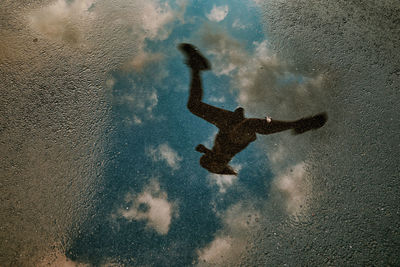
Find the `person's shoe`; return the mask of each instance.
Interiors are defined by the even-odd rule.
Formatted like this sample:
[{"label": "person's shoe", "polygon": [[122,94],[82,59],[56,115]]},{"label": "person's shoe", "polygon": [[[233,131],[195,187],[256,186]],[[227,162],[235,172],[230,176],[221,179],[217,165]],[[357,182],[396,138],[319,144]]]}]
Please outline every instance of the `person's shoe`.
[{"label": "person's shoe", "polygon": [[305,132],[310,130],[314,130],[322,127],[326,122],[328,118],[326,112],[318,114],[317,115],[301,119],[297,121],[298,125],[298,126],[293,129],[293,133],[297,135],[297,134],[301,134]]},{"label": "person's shoe", "polygon": [[186,64],[191,68],[195,70],[200,70],[202,71],[211,69],[211,65],[208,60],[204,57],[196,47],[190,44],[186,43],[181,43],[178,47],[179,50],[185,55],[187,59]]}]

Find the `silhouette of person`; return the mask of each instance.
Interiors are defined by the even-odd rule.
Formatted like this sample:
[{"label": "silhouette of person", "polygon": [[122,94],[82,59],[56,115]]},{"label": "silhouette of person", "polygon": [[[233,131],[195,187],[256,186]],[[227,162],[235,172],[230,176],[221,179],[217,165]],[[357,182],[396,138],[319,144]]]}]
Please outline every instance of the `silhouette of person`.
[{"label": "silhouette of person", "polygon": [[216,126],[219,130],[215,138],[213,147],[211,150],[200,144],[196,146],[196,151],[200,152],[204,154],[200,159],[200,165],[211,173],[233,175],[237,174],[232,167],[227,165],[235,155],[244,149],[252,142],[256,140],[256,134],[261,134],[266,135],[292,129],[295,134],[300,134],[310,130],[319,128],[323,126],[327,120],[327,113],[321,113],[310,117],[304,118],[294,121],[280,121],[266,117],[265,119],[251,118],[245,118],[243,108],[239,107],[234,112],[215,107],[202,102],[203,92],[202,84],[200,74],[203,71],[210,70],[211,66],[207,59],[201,54],[195,46],[185,43],[181,43],[178,47],[181,52],[185,55],[187,65],[191,70],[191,76],[190,93],[187,105],[190,112],[199,117]]}]

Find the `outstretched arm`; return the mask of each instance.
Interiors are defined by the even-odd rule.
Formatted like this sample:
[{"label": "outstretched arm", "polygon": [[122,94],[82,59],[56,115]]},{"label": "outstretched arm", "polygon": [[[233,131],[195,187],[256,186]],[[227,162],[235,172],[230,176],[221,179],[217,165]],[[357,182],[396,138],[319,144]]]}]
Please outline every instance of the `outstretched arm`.
[{"label": "outstretched arm", "polygon": [[254,118],[246,119],[244,127],[245,131],[254,132],[260,134],[266,135],[283,131],[295,128],[297,124],[296,125],[296,121],[280,121],[272,119],[268,117],[264,119],[260,119]]},{"label": "outstretched arm", "polygon": [[204,144],[200,144],[196,146],[195,150],[201,153],[205,153],[204,154],[211,152],[212,151],[203,145]]},{"label": "outstretched arm", "polygon": [[268,117],[265,119],[258,119],[254,118],[246,119],[242,126],[240,130],[244,133],[256,133],[265,135],[279,132],[291,129],[293,129],[295,134],[300,134],[310,130],[317,129],[321,127],[326,123],[327,119],[327,114],[324,112],[308,117],[304,118],[294,121],[281,121],[272,119]]}]

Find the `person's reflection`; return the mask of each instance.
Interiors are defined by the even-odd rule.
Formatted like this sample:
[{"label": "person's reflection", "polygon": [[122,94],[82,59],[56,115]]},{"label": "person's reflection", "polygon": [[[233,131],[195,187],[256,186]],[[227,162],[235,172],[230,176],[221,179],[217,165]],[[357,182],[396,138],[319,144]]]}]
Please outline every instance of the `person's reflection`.
[{"label": "person's reflection", "polygon": [[214,147],[210,150],[201,144],[197,145],[196,150],[204,154],[200,159],[200,165],[210,172],[218,174],[236,175],[237,173],[228,164],[233,157],[245,148],[252,142],[256,140],[256,134],[261,134],[266,135],[292,129],[295,134],[300,134],[310,130],[319,128],[323,126],[327,120],[327,113],[321,113],[310,117],[304,118],[294,121],[280,121],[266,117],[265,119],[249,118],[244,118],[244,109],[240,107],[233,112],[212,106],[202,102],[203,90],[200,75],[201,71],[211,70],[211,66],[207,59],[200,53],[196,47],[190,44],[182,43],[178,47],[185,56],[187,65],[191,70],[191,79],[189,99],[187,105],[190,112],[215,125],[219,130],[214,142]]}]

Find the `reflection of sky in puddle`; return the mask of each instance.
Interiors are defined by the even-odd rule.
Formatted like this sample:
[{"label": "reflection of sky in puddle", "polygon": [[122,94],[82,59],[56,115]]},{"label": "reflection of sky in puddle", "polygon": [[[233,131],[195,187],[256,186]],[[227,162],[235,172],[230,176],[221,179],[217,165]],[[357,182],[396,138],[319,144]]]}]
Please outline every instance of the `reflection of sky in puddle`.
[{"label": "reflection of sky in puddle", "polygon": [[[206,49],[208,44],[204,42],[209,29],[229,38],[251,54],[256,42],[261,43],[265,37],[262,32],[256,4],[251,2],[233,1],[219,4],[214,1],[188,1],[183,19],[174,23],[168,37],[161,40],[148,40],[141,54],[123,66],[123,70],[114,72],[107,83],[112,88],[114,129],[113,148],[108,154],[112,160],[108,167],[106,184],[98,214],[86,227],[84,231],[68,252],[70,259],[97,264],[114,259],[121,263],[137,265],[144,264],[178,266],[187,265],[196,260],[198,251],[207,246],[213,240],[216,233],[222,226],[220,214],[249,194],[266,199],[268,192],[268,179],[271,175],[265,165],[266,157],[253,145],[238,155],[231,164],[241,169],[238,177],[210,175],[198,164],[200,154],[194,151],[195,146],[215,134],[215,127],[190,114],[186,108],[189,80],[189,71],[176,47],[179,42],[190,42],[199,46],[213,64],[216,54]],[[219,76],[210,72],[203,74],[206,102],[232,110],[237,107],[235,92],[229,88],[234,70]],[[169,7],[179,9],[179,3],[170,3]]]},{"label": "reflection of sky in puddle", "polygon": [[[198,262],[200,266],[323,265],[345,266],[349,265],[398,266],[399,205],[398,154],[398,95],[397,10],[394,1],[379,1],[361,6],[351,1],[254,1],[265,5],[260,9],[245,1],[214,2],[173,0],[166,5],[157,0],[55,0],[51,1],[5,1],[1,11],[4,20],[0,42],[0,74],[2,78],[1,133],[1,166],[2,224],[1,261],[3,266],[61,266],[86,263],[91,266],[185,266]],[[210,146],[216,129],[188,112],[186,105],[188,94],[189,72],[176,45],[182,41],[194,43],[211,59],[214,71],[204,73],[205,102],[230,109],[243,106],[247,115],[264,116],[286,120],[327,110],[329,121],[322,129],[299,136],[282,133],[259,138],[235,158],[232,165],[241,172],[238,177],[210,175],[197,164],[200,156],[193,148],[200,143]],[[260,15],[274,50],[270,50],[258,23]]]}]

